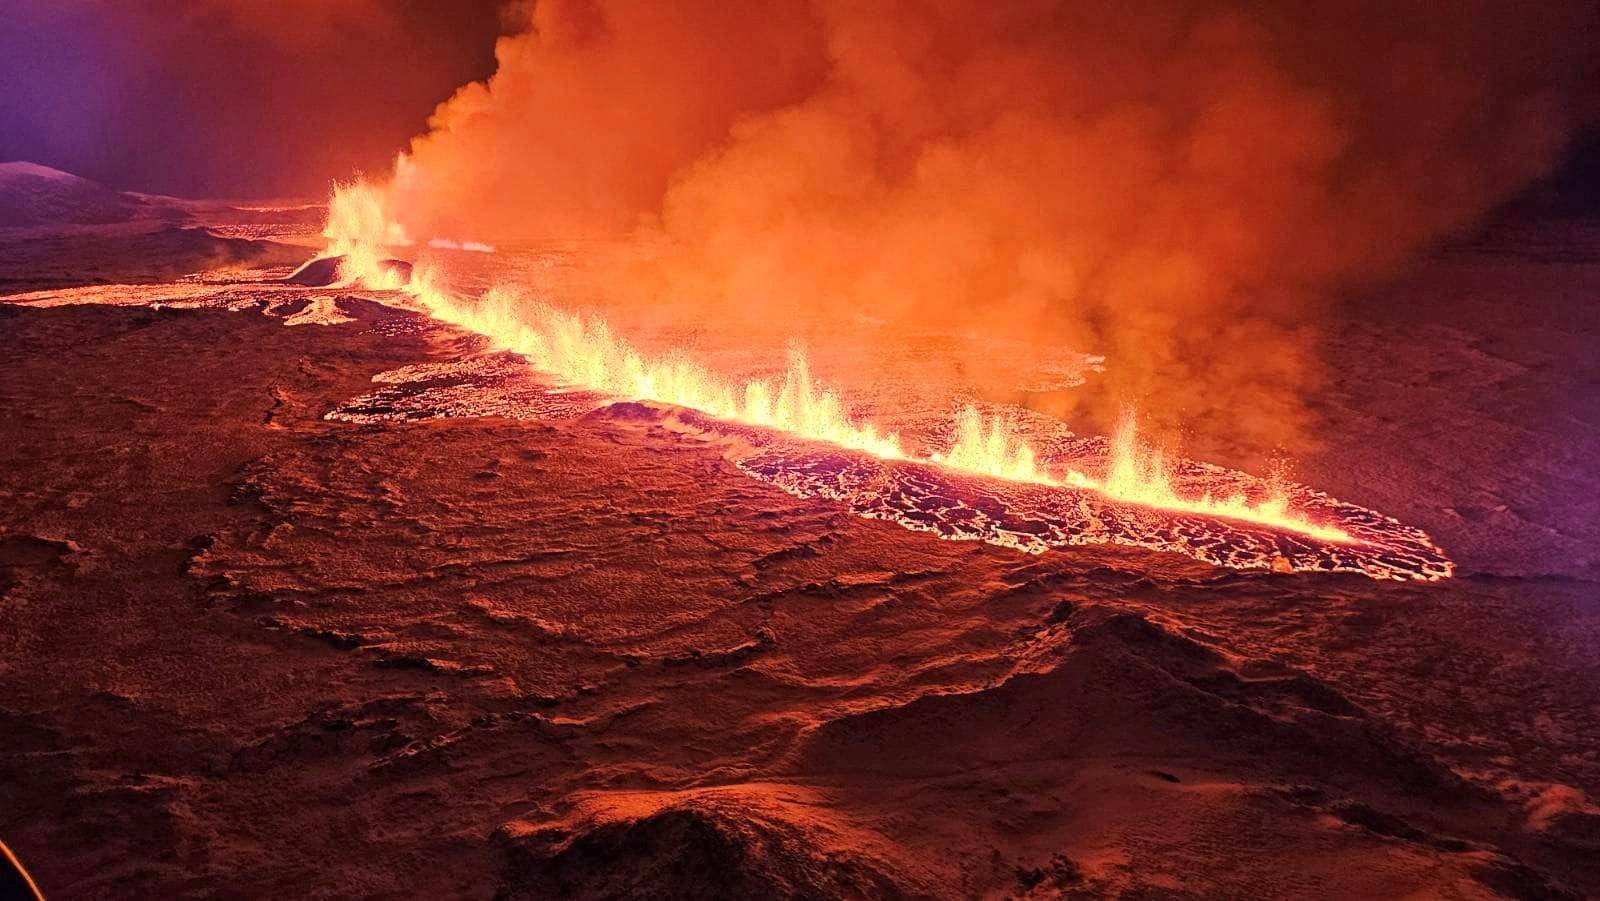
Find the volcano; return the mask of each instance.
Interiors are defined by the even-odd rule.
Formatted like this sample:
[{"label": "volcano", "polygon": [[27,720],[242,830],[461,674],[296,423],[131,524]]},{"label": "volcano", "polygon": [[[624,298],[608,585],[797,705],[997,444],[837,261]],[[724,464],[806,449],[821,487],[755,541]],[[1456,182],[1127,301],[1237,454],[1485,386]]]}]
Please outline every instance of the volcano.
[{"label": "volcano", "polygon": [[[961,428],[899,412],[893,444],[825,440],[775,413],[763,424],[690,393],[645,392],[552,355],[549,340],[596,346],[595,320],[520,318],[526,344],[482,325],[483,300],[417,288],[426,271],[385,263],[382,287],[340,273],[339,260],[232,265],[151,284],[101,284],[128,264],[107,244],[102,271],[66,243],[47,265],[83,282],[7,295],[0,314],[9,356],[0,377],[0,633],[7,648],[0,671],[0,833],[48,896],[181,896],[223,893],[550,897],[1583,897],[1597,893],[1597,676],[1593,452],[1596,315],[1573,287],[1600,278],[1588,222],[1510,211],[1470,241],[1444,248],[1402,280],[1351,303],[1328,351],[1341,375],[1325,397],[1331,446],[1287,488],[1199,461],[1165,464],[1175,497],[1283,495],[1312,530],[1120,497],[1108,486],[1118,443],[1016,415],[1046,482],[1006,477],[939,457]],[[614,359],[684,360],[678,341],[620,334],[603,332]],[[501,251],[477,264],[549,269],[572,250]],[[790,387],[825,407],[820,375]],[[311,255],[297,240],[268,250],[299,261]],[[190,214],[165,228],[226,229]]]},{"label": "volcano", "polygon": [[1532,899],[1600,899],[1600,304],[1600,4],[1326,0],[1299,3],[1084,0],[671,0],[18,1],[0,26],[0,898],[853,899]]}]

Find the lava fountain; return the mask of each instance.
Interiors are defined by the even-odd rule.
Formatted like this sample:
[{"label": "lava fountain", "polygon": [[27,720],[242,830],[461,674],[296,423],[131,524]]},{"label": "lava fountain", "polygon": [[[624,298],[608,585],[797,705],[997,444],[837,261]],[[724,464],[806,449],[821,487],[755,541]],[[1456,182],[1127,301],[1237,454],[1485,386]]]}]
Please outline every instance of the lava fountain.
[{"label": "lava fountain", "polygon": [[[1234,568],[1347,569],[1385,577],[1448,578],[1453,567],[1422,533],[1391,520],[1302,488],[1310,504],[1296,504],[1290,486],[1280,480],[1254,480],[1257,489],[1181,494],[1164,453],[1140,440],[1135,416],[1127,412],[1108,444],[1101,475],[1042,458],[1009,415],[986,415],[969,405],[956,414],[951,445],[940,452],[911,449],[898,435],[852,415],[842,396],[812,378],[804,353],[793,349],[781,378],[736,380],[715,372],[681,352],[650,357],[616,334],[602,318],[561,309],[502,285],[473,298],[448,291],[438,270],[404,270],[388,263],[388,248],[408,245],[403,233],[386,220],[380,193],[362,182],[336,186],[326,234],[344,282],[378,291],[402,291],[434,319],[486,338],[495,348],[522,356],[532,367],[564,383],[617,399],[658,402],[728,423],[952,474],[1091,495],[1120,509],[1131,508],[1164,517],[1222,521],[1249,530],[1276,533],[1294,541],[1337,548],[1329,565],[1297,566],[1282,554],[1268,549],[1255,556],[1196,555]],[[1381,555],[1396,540],[1405,547],[1400,557],[1421,560],[1415,567],[1348,564],[1347,559]],[[769,473],[770,479],[797,493],[842,496],[838,487],[810,486]],[[1110,539],[1143,546],[1168,548],[1172,541]],[[1031,542],[1004,541],[1030,550]]]}]

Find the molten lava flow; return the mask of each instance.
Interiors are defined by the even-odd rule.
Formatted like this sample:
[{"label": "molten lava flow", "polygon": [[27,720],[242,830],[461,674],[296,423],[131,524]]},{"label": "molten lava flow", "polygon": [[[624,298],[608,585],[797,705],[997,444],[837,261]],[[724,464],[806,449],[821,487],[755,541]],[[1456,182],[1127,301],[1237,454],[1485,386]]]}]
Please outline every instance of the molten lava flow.
[{"label": "molten lava flow", "polygon": [[1269,496],[1254,504],[1242,493],[1218,498],[1208,493],[1198,498],[1183,498],[1175,492],[1160,449],[1142,447],[1137,438],[1136,420],[1131,412],[1124,415],[1113,438],[1108,473],[1103,481],[1097,482],[1074,472],[1069,474],[1068,483],[1097,490],[1111,497],[1160,508],[1247,521],[1299,532],[1328,541],[1351,541],[1351,536],[1340,528],[1313,523],[1290,509],[1286,487],[1274,479]]},{"label": "molten lava flow", "polygon": [[441,288],[430,273],[417,269],[401,284],[397,269],[383,264],[382,245],[396,236],[385,223],[381,194],[360,182],[336,187],[327,230],[331,250],[344,253],[341,277],[377,289],[400,289],[418,300],[432,317],[490,338],[498,347],[523,355],[533,366],[575,385],[622,398],[662,402],[891,459],[903,459],[1015,482],[1092,490],[1117,501],[1156,508],[1239,520],[1335,542],[1356,541],[1340,528],[1314,523],[1291,509],[1285,491],[1254,504],[1245,496],[1184,498],[1176,492],[1161,451],[1141,445],[1133,416],[1125,416],[1112,442],[1105,477],[1098,479],[1073,469],[1053,474],[1041,462],[1012,419],[1001,416],[986,418],[972,406],[958,414],[953,445],[945,452],[922,456],[905,452],[897,435],[851,417],[837,392],[818,386],[810,375],[804,355],[793,350],[782,380],[735,381],[718,375],[678,354],[650,359],[611,332],[604,320],[570,313],[497,287],[476,299],[461,298]]},{"label": "molten lava flow", "polygon": [[852,421],[837,393],[816,386],[802,353],[792,350],[787,370],[780,381],[752,380],[740,384],[720,377],[682,357],[647,358],[613,334],[603,321],[570,313],[540,303],[526,301],[503,289],[492,289],[475,302],[466,302],[431,287],[427,275],[414,278],[410,291],[438,319],[491,338],[497,346],[525,356],[533,366],[573,384],[623,398],[655,401],[702,411],[713,416],[771,428],[888,458],[904,458],[897,436],[880,434],[872,424]]},{"label": "molten lava flow", "polygon": [[[679,355],[650,359],[613,334],[603,321],[528,301],[504,289],[492,289],[476,301],[463,300],[434,287],[425,272],[412,279],[406,288],[435,318],[490,338],[497,346],[525,356],[533,366],[570,383],[619,397],[661,402],[704,412],[716,417],[774,429],[891,459],[905,459],[1017,482],[1085,488],[1127,503],[1246,521],[1332,541],[1353,540],[1343,529],[1317,524],[1290,510],[1286,492],[1254,504],[1245,496],[1185,498],[1176,493],[1160,452],[1139,444],[1134,417],[1126,416],[1112,443],[1107,475],[1099,480],[1071,468],[1056,476],[1047,470],[1011,420],[998,416],[986,418],[969,406],[958,415],[955,444],[947,451],[922,457],[905,452],[896,434],[884,434],[870,423],[851,418],[836,391],[818,387],[810,375],[804,355],[793,350],[783,379],[732,382]],[[383,271],[379,284],[393,277]]]},{"label": "molten lava flow", "polygon": [[1176,511],[1229,518],[1297,532],[1328,541],[1350,541],[1352,536],[1338,528],[1314,523],[1290,510],[1287,493],[1280,484],[1274,486],[1276,493],[1257,504],[1241,493],[1219,499],[1207,494],[1197,498],[1184,498],[1175,491],[1162,451],[1139,442],[1135,415],[1125,412],[1112,441],[1105,478],[1096,479],[1070,467],[1058,477],[1041,467],[1032,448],[1018,436],[1013,421],[996,415],[986,423],[977,409],[968,406],[958,417],[955,445],[947,452],[932,454],[932,461],[948,467],[1014,481],[1089,489],[1119,501]]}]

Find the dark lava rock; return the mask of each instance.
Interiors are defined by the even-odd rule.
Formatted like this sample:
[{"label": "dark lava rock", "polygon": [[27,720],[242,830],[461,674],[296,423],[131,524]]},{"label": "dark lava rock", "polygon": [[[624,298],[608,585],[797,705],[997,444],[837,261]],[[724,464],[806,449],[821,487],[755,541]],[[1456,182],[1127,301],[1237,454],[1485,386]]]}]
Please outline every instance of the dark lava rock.
[{"label": "dark lava rock", "polygon": [[661,406],[635,401],[623,401],[608,404],[587,414],[584,418],[594,420],[607,420],[631,422],[655,422],[666,418],[667,410]]},{"label": "dark lava rock", "polygon": [[578,828],[535,828],[519,823],[508,824],[496,834],[509,856],[503,897],[518,899],[546,898],[595,899],[645,898],[708,901],[755,898],[895,898],[904,896],[889,877],[860,857],[819,848],[799,826],[727,804],[690,801],[640,817],[588,823]]},{"label": "dark lava rock", "polygon": [[[286,283],[310,287],[324,287],[334,285],[340,280],[339,267],[345,258],[342,256],[320,257],[307,262],[284,279]],[[378,265],[387,272],[395,274],[403,280],[409,280],[413,268],[410,262],[394,259],[386,259]]]}]

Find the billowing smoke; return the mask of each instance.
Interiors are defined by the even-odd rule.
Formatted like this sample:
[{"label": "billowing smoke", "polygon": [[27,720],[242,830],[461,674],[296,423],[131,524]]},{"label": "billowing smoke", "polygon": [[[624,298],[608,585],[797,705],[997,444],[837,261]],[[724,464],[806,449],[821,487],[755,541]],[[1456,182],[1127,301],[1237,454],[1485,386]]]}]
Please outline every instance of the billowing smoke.
[{"label": "billowing smoke", "polygon": [[[1316,308],[1341,287],[1382,273],[1547,171],[1593,110],[1595,8],[1582,0],[1548,0],[1532,13],[1492,0],[1352,0],[1171,2],[1167,0],[778,0],[761,4],[697,0],[542,0],[524,12],[526,29],[499,42],[497,75],[446,102],[401,165],[389,202],[413,238],[448,235],[498,241],[618,235],[650,250],[613,274],[611,289],[645,304],[688,305],[769,324],[861,315],[1011,337],[1105,354],[1105,373],[1083,389],[1028,400],[1103,425],[1113,408],[1135,402],[1157,428],[1181,422],[1259,447],[1300,447],[1308,426],[1301,401],[1319,375],[1312,349]],[[980,384],[981,357],[965,369]]]}]

